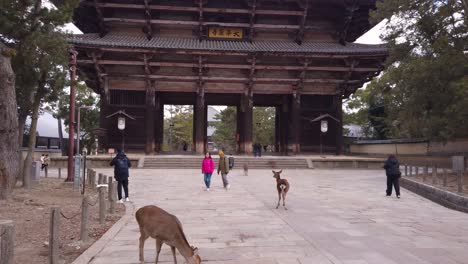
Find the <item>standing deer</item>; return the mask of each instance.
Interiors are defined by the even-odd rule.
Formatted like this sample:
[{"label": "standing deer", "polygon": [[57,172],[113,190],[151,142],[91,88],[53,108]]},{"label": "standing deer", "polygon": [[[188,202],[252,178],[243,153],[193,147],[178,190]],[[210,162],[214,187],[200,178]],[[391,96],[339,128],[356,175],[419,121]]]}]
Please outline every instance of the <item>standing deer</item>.
[{"label": "standing deer", "polygon": [[286,211],[287,209],[285,205],[285,198],[290,186],[288,181],[285,179],[281,179],[280,176],[281,172],[282,174],[282,170],[278,171],[280,172],[275,172],[273,169],[273,177],[276,178],[278,195],[279,199],[278,198],[278,203],[276,207],[277,210],[280,205],[281,197],[282,195],[283,201],[283,206]]},{"label": "standing deer", "polygon": [[141,235],[139,241],[139,259],[141,263],[144,263],[144,246],[145,240],[149,237],[156,239],[156,258],[155,263],[157,264],[163,242],[170,246],[173,255],[174,263],[177,264],[175,248],[177,248],[188,264],[200,264],[201,260],[197,248],[190,246],[184,234],[181,223],[176,216],[170,214],[159,207],[150,205],[138,209],[135,215],[138,223]]}]

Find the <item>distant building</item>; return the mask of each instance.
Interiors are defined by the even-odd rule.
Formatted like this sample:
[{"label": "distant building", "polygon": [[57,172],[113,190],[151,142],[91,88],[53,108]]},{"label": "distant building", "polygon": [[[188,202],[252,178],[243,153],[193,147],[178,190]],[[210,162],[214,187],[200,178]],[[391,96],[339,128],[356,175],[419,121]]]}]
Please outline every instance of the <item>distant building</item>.
[{"label": "distant building", "polygon": [[216,128],[215,127],[210,125],[212,122],[219,122],[219,121],[215,119],[215,116],[221,112],[211,106],[208,106],[207,109],[207,119],[208,123],[207,130],[207,150],[210,151],[217,151],[217,147],[213,141],[212,138],[213,135],[216,130]]},{"label": "distant building", "polygon": [[[40,151],[55,152],[61,152],[62,148],[66,148],[66,143],[68,138],[68,134],[65,130],[64,120],[61,120],[62,128],[63,142],[60,142],[59,133],[59,121],[53,116],[52,112],[45,111],[41,113],[38,119],[36,133],[36,142],[35,149]],[[24,138],[22,147],[27,149],[28,145],[31,123],[31,119],[29,116],[26,121],[24,134]]]}]

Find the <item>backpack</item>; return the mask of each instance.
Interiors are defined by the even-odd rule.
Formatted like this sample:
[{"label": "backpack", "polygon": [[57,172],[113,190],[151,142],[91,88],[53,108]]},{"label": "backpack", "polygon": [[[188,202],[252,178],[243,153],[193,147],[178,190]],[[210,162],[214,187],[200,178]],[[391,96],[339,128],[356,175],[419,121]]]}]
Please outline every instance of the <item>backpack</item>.
[{"label": "backpack", "polygon": [[117,171],[120,171],[128,169],[128,163],[126,157],[122,158],[118,157],[120,158],[115,159],[115,167]]},{"label": "backpack", "polygon": [[229,169],[231,170],[234,166],[234,157],[231,156],[228,158],[229,162]]}]

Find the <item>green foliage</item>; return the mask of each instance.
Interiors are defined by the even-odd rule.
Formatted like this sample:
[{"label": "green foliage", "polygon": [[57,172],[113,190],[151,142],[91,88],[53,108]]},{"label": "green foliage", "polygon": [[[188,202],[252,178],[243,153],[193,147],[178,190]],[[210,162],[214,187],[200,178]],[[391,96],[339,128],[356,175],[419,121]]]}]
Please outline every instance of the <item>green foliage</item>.
[{"label": "green foliage", "polygon": [[370,124],[379,138],[392,137],[423,137],[431,139],[445,140],[468,136],[468,110],[466,106],[468,101],[468,58],[466,52],[468,48],[467,6],[460,0],[439,1],[415,0],[390,0],[378,2],[378,8],[372,15],[375,21],[388,19],[383,39],[389,43],[390,55],[387,61],[387,70],[379,79],[371,83],[362,94],[355,93],[363,98],[357,100],[351,100],[356,107],[364,107],[355,114],[345,117],[346,122],[358,120],[361,124],[366,123],[362,118],[367,110]]},{"label": "green foliage", "polygon": [[[210,124],[216,128],[212,138],[216,145],[229,151],[234,151],[236,148],[236,132],[237,120],[236,107],[230,106],[223,110],[214,117],[217,121]],[[263,145],[274,144],[275,136],[275,108],[267,107],[253,107],[253,142],[262,144]]]},{"label": "green foliage", "polygon": [[236,150],[236,136],[237,114],[236,107],[232,106],[229,106],[216,115],[213,119],[218,120],[209,124],[217,129],[212,136],[212,139],[215,143],[218,148],[227,150],[228,151],[232,151]]},{"label": "green foliage", "polygon": [[[93,130],[99,127],[99,100],[96,94],[82,82],[77,82],[75,88],[76,93],[75,96],[75,106],[77,110],[81,106],[93,106],[92,110],[85,109],[81,109],[80,120],[80,148],[86,146],[89,152],[92,148],[95,137]],[[67,127],[69,124],[70,90],[69,89],[61,91],[56,101],[50,104],[52,108],[56,110],[55,117],[62,119]],[[68,127],[66,130],[69,131]],[[76,113],[75,116],[77,118]]]},{"label": "green foliage", "polygon": [[[56,100],[59,90],[63,89],[63,80],[66,73],[68,56],[67,51],[68,45],[65,39],[66,34],[58,28],[71,21],[73,10],[79,1],[73,0],[61,1],[61,5],[56,8],[48,8],[44,6],[45,1],[37,0],[27,0],[23,1],[0,1],[0,41],[15,49],[17,54],[12,61],[12,66],[16,76],[16,90],[20,117],[31,114],[34,99],[50,101]],[[58,78],[62,83],[57,82]],[[34,98],[34,93],[38,93]]]},{"label": "green foliage", "polygon": [[[172,115],[173,127],[170,126],[171,120],[170,116],[166,116],[164,120],[164,140],[166,144],[169,144],[171,137],[172,141],[172,150],[180,150],[183,148],[183,144],[186,143],[189,147],[193,141],[193,106],[187,106],[177,105],[169,109],[169,111]],[[170,150],[168,145],[168,149],[164,148],[163,150]]]},{"label": "green foliage", "polygon": [[262,145],[267,145],[275,143],[275,116],[276,112],[274,107],[254,107],[253,112],[253,143],[258,143]]}]

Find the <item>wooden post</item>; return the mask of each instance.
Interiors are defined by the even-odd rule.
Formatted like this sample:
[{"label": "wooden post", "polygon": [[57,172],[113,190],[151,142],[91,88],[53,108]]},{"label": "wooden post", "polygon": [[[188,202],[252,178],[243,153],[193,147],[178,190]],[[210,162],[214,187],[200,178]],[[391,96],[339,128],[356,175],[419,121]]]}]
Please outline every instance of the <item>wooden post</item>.
[{"label": "wooden post", "polygon": [[438,183],[437,178],[437,166],[433,166],[432,171],[432,182],[433,184],[437,184]]},{"label": "wooden post", "polygon": [[443,186],[446,187],[447,185],[447,180],[448,176],[447,173],[447,169],[445,168],[443,168]]},{"label": "wooden post", "polygon": [[9,220],[0,220],[0,264],[13,264],[14,254],[14,226],[13,221]]},{"label": "wooden post", "polygon": [[58,178],[61,179],[61,169],[59,166],[58,171]]},{"label": "wooden post", "polygon": [[109,212],[110,214],[114,214],[115,212],[115,186],[116,182],[112,181],[112,179],[113,178],[109,177],[108,192],[109,198],[109,204],[110,204],[109,208]]},{"label": "wooden post", "polygon": [[98,175],[98,184],[102,184],[103,182],[103,175],[104,174],[100,173]]},{"label": "wooden post", "polygon": [[195,150],[197,154],[203,154],[204,150],[204,136],[206,128],[206,124],[205,107],[206,107],[204,98],[202,96],[198,95],[197,95],[196,99],[196,103],[194,109],[194,138]]},{"label": "wooden post", "polygon": [[[343,117],[342,104],[342,100],[341,95],[338,95],[334,97],[334,98],[336,106],[336,117],[338,118],[339,122],[335,122],[334,125],[336,125],[337,129],[336,130],[336,155],[342,155],[343,153],[344,146],[343,131],[343,123],[342,125],[343,120],[342,115]],[[299,114],[299,120],[302,120],[300,119],[301,117],[299,112]],[[299,129],[302,130],[302,124]],[[298,144],[300,145],[300,141]]]},{"label": "wooden post", "polygon": [[84,196],[82,200],[82,208],[81,221],[81,225],[80,240],[84,242],[86,242],[88,239],[88,231],[87,227],[88,223],[88,218],[89,212],[88,214],[89,208],[88,210],[89,203],[88,205],[88,200],[87,196]]},{"label": "wooden post", "polygon": [[59,258],[59,228],[60,212],[60,208],[58,207],[52,207],[51,212],[49,235],[49,264],[58,264]]},{"label": "wooden post", "polygon": [[419,175],[419,167],[417,166],[415,166],[415,176],[418,177]]},{"label": "wooden post", "polygon": [[408,176],[408,165],[407,164],[403,165],[405,166],[405,176]]},{"label": "wooden post", "polygon": [[105,175],[103,175],[102,184],[107,184],[107,176]]},{"label": "wooden post", "polygon": [[94,170],[90,178],[90,186],[92,190],[95,190],[96,186],[96,173]]},{"label": "wooden post", "polygon": [[99,196],[99,220],[100,224],[104,224],[105,222],[105,215],[106,207],[104,195],[104,187],[102,186],[98,188]]},{"label": "wooden post", "polygon": [[411,178],[413,171],[413,166],[411,165],[409,165],[409,175]]},{"label": "wooden post", "polygon": [[463,189],[464,179],[464,175],[463,171],[459,171],[457,172],[458,176],[458,192],[463,193],[464,187]]},{"label": "wooden post", "polygon": [[423,178],[423,182],[427,181],[426,180],[426,178],[428,174],[428,167],[426,164],[423,168],[422,176]]},{"label": "wooden post", "polygon": [[155,150],[155,113],[155,90],[151,87],[154,81],[146,81],[148,87],[146,87],[146,102],[145,125],[145,137],[146,135],[145,153],[147,155],[154,154]]},{"label": "wooden post", "polygon": [[[300,140],[302,128],[301,125],[301,108],[300,99],[298,98],[294,98],[294,96],[291,100],[291,110],[290,114],[291,114],[292,125],[290,128],[290,132],[292,136],[292,140],[291,144],[292,148],[292,153],[296,155],[300,153]],[[338,143],[337,141],[337,146],[340,145],[339,141]]]},{"label": "wooden post", "polygon": [[240,152],[247,154],[252,154],[252,144],[257,142],[253,142],[252,134],[253,122],[253,98],[247,95],[241,95],[240,102],[240,110],[237,114],[241,115],[239,121],[243,124],[241,125],[240,138],[241,139],[240,146]]}]

